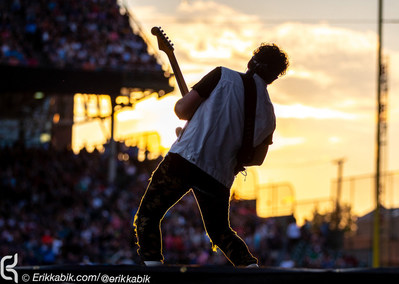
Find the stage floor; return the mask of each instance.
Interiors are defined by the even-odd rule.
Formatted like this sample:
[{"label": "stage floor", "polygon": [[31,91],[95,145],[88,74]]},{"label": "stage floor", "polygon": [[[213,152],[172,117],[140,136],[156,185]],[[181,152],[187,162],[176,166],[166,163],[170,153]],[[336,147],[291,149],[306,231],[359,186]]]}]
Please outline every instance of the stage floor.
[{"label": "stage floor", "polygon": [[132,283],[215,283],[219,284],[238,283],[242,284],[259,283],[302,283],[306,284],[311,283],[361,283],[378,281],[378,284],[387,283],[398,283],[399,279],[399,268],[383,268],[373,269],[369,268],[355,269],[287,269],[260,267],[262,268],[239,268],[219,266],[170,266],[148,267],[133,265],[53,265],[49,266],[16,267],[19,279],[18,283]]}]

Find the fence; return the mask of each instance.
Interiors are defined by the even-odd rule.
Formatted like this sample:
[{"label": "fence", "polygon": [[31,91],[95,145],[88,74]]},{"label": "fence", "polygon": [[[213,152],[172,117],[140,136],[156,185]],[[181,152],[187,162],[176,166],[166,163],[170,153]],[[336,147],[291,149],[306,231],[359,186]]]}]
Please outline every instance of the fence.
[{"label": "fence", "polygon": [[[332,195],[335,200],[339,199],[340,203],[346,204],[350,205],[354,214],[361,216],[373,210],[376,206],[375,195],[375,176],[371,174],[361,175],[343,178],[341,195],[338,198],[336,192],[337,184],[337,180],[333,180],[331,184],[332,188]],[[395,208],[399,207],[399,171],[387,172],[382,175],[380,195],[380,201],[382,206],[386,208]]]},{"label": "fence", "polygon": [[[257,209],[261,216],[273,216],[273,214],[279,215],[287,213],[305,214],[309,218],[309,212],[317,210],[322,213],[334,210],[335,203],[338,199],[341,204],[345,204],[350,206],[354,215],[361,216],[375,209],[375,177],[371,174],[347,177],[342,179],[341,195],[337,197],[337,180],[331,181],[331,198],[320,199],[299,201],[295,201],[295,192],[292,186],[287,183],[273,183],[259,186],[256,171],[250,168],[247,172],[247,176],[239,175],[233,186],[233,191],[236,197],[243,199],[259,199],[257,203],[261,208]],[[389,172],[382,175],[382,183],[380,197],[381,205],[386,208],[399,208],[399,171]]]},{"label": "fence", "polygon": [[[374,209],[376,205],[375,194],[375,175],[366,175],[347,177],[342,180],[342,191],[339,197],[336,193],[337,183],[336,179],[332,183],[332,189],[335,194],[334,200],[339,200],[341,204],[347,204],[351,206],[353,212],[358,218],[356,223],[357,229],[352,235],[347,237],[345,241],[345,250],[349,251],[367,264],[371,265],[372,248],[374,217]],[[382,266],[386,266],[399,265],[399,171],[387,172],[382,175],[380,191],[380,202],[381,206],[380,215],[380,261]]]}]

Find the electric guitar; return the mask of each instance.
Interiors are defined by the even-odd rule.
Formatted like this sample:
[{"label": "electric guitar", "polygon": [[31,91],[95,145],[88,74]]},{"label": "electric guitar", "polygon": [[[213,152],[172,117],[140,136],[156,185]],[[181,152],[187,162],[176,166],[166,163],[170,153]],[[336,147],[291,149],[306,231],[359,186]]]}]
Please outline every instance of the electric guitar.
[{"label": "electric guitar", "polygon": [[188,89],[181,71],[176,58],[174,54],[174,49],[173,45],[168,37],[167,37],[165,32],[159,27],[154,27],[150,30],[152,34],[157,37],[158,45],[159,50],[161,50],[166,53],[170,62],[173,71],[180,90],[182,96],[186,95],[188,93]]}]

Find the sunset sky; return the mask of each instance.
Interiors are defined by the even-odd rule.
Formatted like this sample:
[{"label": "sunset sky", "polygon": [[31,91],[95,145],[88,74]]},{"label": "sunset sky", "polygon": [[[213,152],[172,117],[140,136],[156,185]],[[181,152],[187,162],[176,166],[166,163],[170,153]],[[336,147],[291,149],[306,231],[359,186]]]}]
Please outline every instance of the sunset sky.
[{"label": "sunset sky", "polygon": [[[290,60],[289,70],[285,76],[269,86],[269,93],[274,104],[277,118],[277,128],[272,146],[265,162],[257,171],[260,183],[287,182],[292,183],[297,201],[330,197],[332,191],[331,182],[337,175],[337,167],[333,160],[345,157],[344,176],[374,173],[375,165],[376,93],[377,61],[377,0],[348,0],[344,1],[330,0],[281,0],[277,1],[255,0],[244,1],[240,0],[123,0],[140,23],[144,32],[156,48],[156,42],[149,29],[154,26],[162,26],[175,45],[175,53],[187,83],[191,86],[216,66],[224,66],[243,72],[254,49],[262,42],[274,42],[288,53]],[[399,1],[384,0],[384,18],[389,21],[383,27],[384,54],[389,57],[389,112],[387,170],[399,170],[399,132],[399,22]],[[179,94],[172,94],[159,101],[152,99],[136,107],[141,110],[139,126],[162,130],[163,145],[173,143],[174,128],[180,123],[173,113],[174,102],[179,98]],[[358,208],[358,213],[363,214],[372,208],[372,188],[357,187],[355,197],[359,199],[364,195],[368,204]],[[399,206],[399,188],[389,197],[388,206]],[[164,62],[168,63],[167,58],[161,53]]]}]

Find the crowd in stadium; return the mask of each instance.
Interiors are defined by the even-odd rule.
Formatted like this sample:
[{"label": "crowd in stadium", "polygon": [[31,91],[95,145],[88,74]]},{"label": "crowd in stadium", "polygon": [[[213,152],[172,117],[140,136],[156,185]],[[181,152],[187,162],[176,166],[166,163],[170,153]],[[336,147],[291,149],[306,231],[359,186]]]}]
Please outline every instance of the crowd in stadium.
[{"label": "crowd in stadium", "polygon": [[115,0],[47,0],[34,1],[24,0],[5,0],[0,2],[0,8],[2,12],[0,16],[0,64],[32,67],[43,66],[61,68],[72,68],[92,70],[161,70],[160,66],[154,57],[148,54],[146,44],[140,36],[133,33],[129,23],[128,15],[120,15],[120,9]]},{"label": "crowd in stadium", "polygon": [[[21,145],[0,148],[0,255],[19,254],[19,265],[83,263],[136,264],[140,263],[132,225],[133,219],[151,173],[159,161],[146,160],[139,163],[135,148],[125,148],[124,152],[129,155],[129,161],[118,161],[117,180],[112,186],[107,183],[107,149],[103,155],[97,152],[89,153],[83,150],[77,155],[70,151],[56,151],[49,148],[34,148],[28,149]],[[274,218],[263,219],[258,217],[251,206],[244,202],[233,200],[231,204],[231,221],[233,229],[245,240],[261,265],[288,267],[313,267],[320,268],[343,267],[353,267],[359,265],[355,259],[333,250],[327,245],[328,233],[328,223],[317,227],[309,221],[301,227],[297,226],[293,217],[288,226],[284,226]],[[167,213],[162,224],[164,244],[164,252],[166,263],[213,265],[229,265],[221,251],[214,251],[203,227],[201,217],[191,193],[188,194]]]}]

